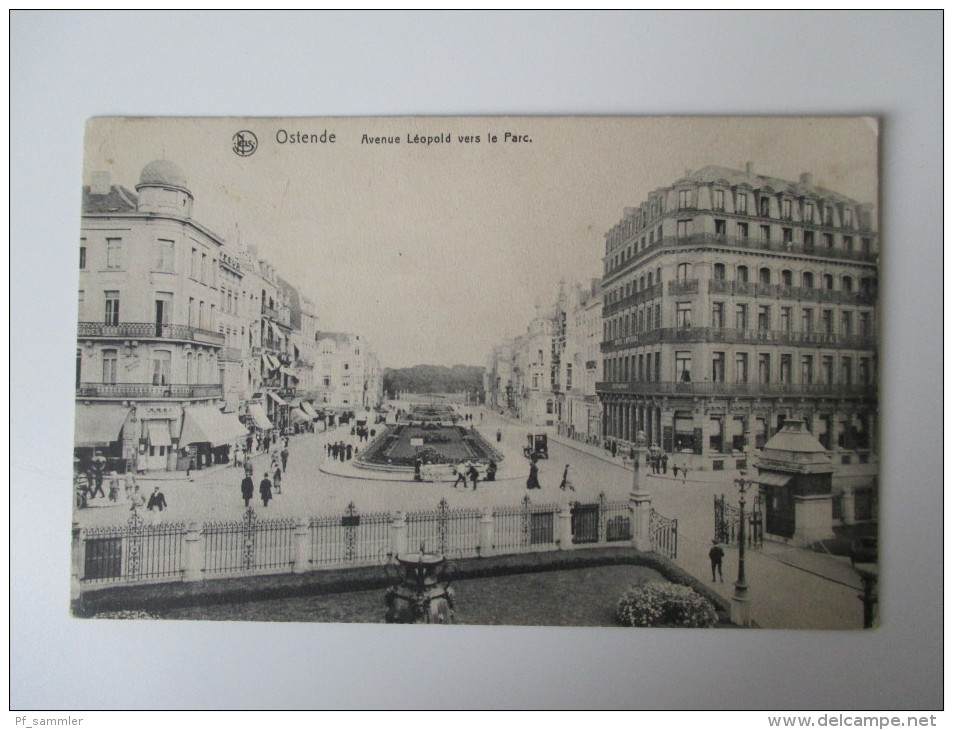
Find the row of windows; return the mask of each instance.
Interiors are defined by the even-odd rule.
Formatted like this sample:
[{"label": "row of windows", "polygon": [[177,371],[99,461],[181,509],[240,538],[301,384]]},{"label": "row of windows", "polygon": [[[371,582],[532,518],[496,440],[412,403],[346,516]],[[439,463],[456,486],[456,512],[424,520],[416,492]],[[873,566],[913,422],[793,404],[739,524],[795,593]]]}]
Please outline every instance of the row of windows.
[{"label": "row of windows", "polygon": [[[716,187],[712,192],[711,206],[714,211],[728,211],[726,200],[732,200],[731,212],[741,215],[756,215],[763,218],[774,218],[828,226],[839,226],[843,228],[855,228],[854,208],[846,204],[832,204],[821,201],[797,199],[788,195],[764,194],[742,190],[728,190]],[[607,236],[607,252],[613,249],[623,240],[647,225],[665,212],[665,194],[653,198],[634,215],[616,226]],[[697,187],[678,189],[677,208],[683,210],[698,209]],[[872,223],[869,211],[859,211],[860,224],[865,228],[870,228]]]},{"label": "row of windows", "polygon": [[[771,353],[757,353],[757,380],[750,380],[753,374],[750,370],[751,352],[734,352],[733,371],[727,372],[726,352],[713,352],[711,358],[709,378],[710,382],[724,382],[769,384],[773,382],[807,384],[820,383],[825,384],[868,385],[873,382],[874,376],[871,357],[801,355],[799,362],[800,368],[798,381],[794,381],[794,355],[786,353],[773,357]],[[604,378],[611,382],[661,382],[661,353],[650,353],[612,358],[604,360]],[[673,376],[675,382],[691,382],[693,378],[693,353],[689,351],[676,351]],[[773,362],[777,363],[777,371],[772,369]]]},{"label": "row of windows", "polygon": [[[816,278],[814,272],[804,270],[796,280],[793,270],[781,269],[776,280],[770,267],[759,267],[757,271],[757,283],[768,285],[778,282],[783,286],[795,286],[795,280],[800,287],[814,289],[819,283],[819,288],[826,290],[835,290],[835,285],[841,292],[855,292],[855,278],[849,275],[836,276],[827,272]],[[751,271],[747,265],[734,266],[734,281],[745,283],[750,281]],[[727,281],[727,266],[723,263],[715,263],[712,268],[712,278],[717,281]],[[679,263],[676,270],[678,281],[688,281],[692,272],[692,265],[688,263]],[[859,292],[873,294],[875,287],[875,279],[862,276],[859,280]]]},{"label": "row of windows", "polygon": [[[774,306],[758,304],[755,308],[747,304],[737,304],[732,308],[733,319],[729,321],[726,301],[712,301],[710,326],[714,328],[733,327],[737,329],[753,329],[769,331],[793,332],[796,315],[800,317],[800,332],[815,333],[870,336],[874,334],[873,312],[869,310],[858,311],[854,310],[818,309],[811,307],[796,308],[788,306],[777,307],[777,320],[774,319]],[[604,341],[609,341],[632,334],[636,334],[662,327],[660,305],[643,307],[632,314],[625,314],[606,321],[604,325]],[[675,327],[684,328],[705,325],[695,322],[693,315],[694,309],[692,302],[682,301],[676,303]]]},{"label": "row of windows", "polygon": [[[216,372],[216,362],[213,354],[208,354],[187,352],[185,356],[186,376],[186,383],[210,383],[212,374]],[[171,374],[172,352],[168,350],[153,350],[151,359],[152,385],[166,385],[171,384]],[[116,349],[104,349],[101,353],[101,371],[103,384],[116,384],[119,370],[120,351]],[[77,383],[82,382],[83,355],[81,350],[77,350]]]}]

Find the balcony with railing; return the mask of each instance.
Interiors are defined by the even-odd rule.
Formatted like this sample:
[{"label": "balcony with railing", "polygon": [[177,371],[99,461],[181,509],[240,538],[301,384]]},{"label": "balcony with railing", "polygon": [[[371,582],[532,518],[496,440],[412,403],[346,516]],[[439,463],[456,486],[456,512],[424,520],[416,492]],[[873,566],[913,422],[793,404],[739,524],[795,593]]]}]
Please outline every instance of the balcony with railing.
[{"label": "balcony with railing", "polygon": [[627,297],[621,299],[608,305],[603,308],[603,316],[608,316],[620,310],[643,303],[662,296],[662,283],[657,283]]},{"label": "balcony with railing", "polygon": [[814,383],[739,383],[717,382],[628,382],[596,382],[596,390],[601,393],[610,394],[651,395],[722,397],[777,397],[788,396],[795,397],[858,398],[876,398],[876,386],[870,385]]},{"label": "balcony with railing", "polygon": [[125,322],[114,324],[108,324],[100,322],[78,322],[78,338],[112,338],[145,340],[152,339],[174,340],[203,343],[218,346],[224,345],[225,340],[225,334],[180,324],[164,324]]},{"label": "balcony with railing", "polygon": [[156,385],[149,383],[81,383],[76,389],[76,398],[98,398],[143,399],[149,400],[166,398],[173,399],[196,399],[219,398],[223,397],[223,388],[221,384],[170,384]]},{"label": "balcony with railing", "polygon": [[676,295],[697,294],[699,289],[699,279],[692,279],[690,280],[677,280],[669,281],[668,286],[668,293],[671,295]]},{"label": "balcony with railing", "polygon": [[879,257],[876,252],[850,250],[841,248],[799,244],[788,242],[729,236],[710,233],[697,233],[685,236],[668,236],[660,239],[642,249],[605,273],[604,279],[610,278],[655,252],[662,250],[690,247],[709,247],[728,248],[760,252],[770,252],[802,255],[869,263],[875,263]]},{"label": "balcony with railing", "polygon": [[262,302],[261,309],[261,313],[263,317],[278,321],[280,317],[278,310],[263,303]]},{"label": "balcony with railing", "polygon": [[603,352],[610,352],[628,347],[666,343],[697,343],[706,342],[735,344],[807,346],[849,349],[874,349],[876,345],[876,338],[868,335],[850,335],[815,332],[788,331],[708,327],[686,327],[682,328],[659,328],[616,338],[602,343],[601,348]]},{"label": "balcony with railing", "polygon": [[857,292],[850,292],[841,290],[821,289],[786,285],[770,284],[712,279],[709,283],[709,293],[714,294],[720,294],[742,296],[768,297],[827,303],[873,306],[876,302],[876,295],[875,291]]}]

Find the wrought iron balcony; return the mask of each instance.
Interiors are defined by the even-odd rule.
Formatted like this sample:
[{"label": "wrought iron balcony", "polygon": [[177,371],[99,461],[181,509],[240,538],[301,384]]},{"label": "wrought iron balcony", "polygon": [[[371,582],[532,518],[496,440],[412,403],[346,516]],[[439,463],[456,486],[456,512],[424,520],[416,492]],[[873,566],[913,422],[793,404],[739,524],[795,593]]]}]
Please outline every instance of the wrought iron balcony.
[{"label": "wrought iron balcony", "polygon": [[223,397],[223,388],[221,384],[175,384],[155,385],[147,383],[81,383],[76,390],[76,398],[110,398],[133,399],[160,399],[164,398],[175,399],[219,398]]},{"label": "wrought iron balcony", "polygon": [[654,395],[721,397],[774,397],[789,396],[794,397],[861,398],[876,398],[876,386],[871,385],[812,383],[807,384],[791,383],[738,383],[716,382],[629,382],[596,382],[596,392],[607,394]]},{"label": "wrought iron balcony", "polygon": [[220,346],[225,343],[225,334],[180,324],[164,324],[125,322],[114,324],[108,324],[100,322],[78,322],[78,338],[110,338],[133,339],[158,339],[188,341]]},{"label": "wrought iron balcony", "polygon": [[841,290],[820,289],[805,287],[712,279],[709,283],[709,293],[717,294],[780,298],[826,303],[836,303],[854,305],[866,305],[873,306],[876,302],[876,292],[849,292]]},{"label": "wrought iron balcony", "polygon": [[699,279],[691,279],[693,280],[676,281],[678,280],[669,281],[668,286],[668,293],[672,295],[677,295],[694,294],[698,293],[699,287]]},{"label": "wrought iron balcony", "polygon": [[864,350],[876,348],[876,338],[872,336],[832,334],[828,333],[729,328],[701,327],[686,327],[684,328],[660,328],[616,338],[602,343],[601,348],[603,352],[610,352],[629,347],[665,343],[694,343],[707,342],[737,344],[806,346]]},{"label": "wrought iron balcony", "polygon": [[622,309],[640,304],[645,302],[662,296],[662,283],[657,283],[638,292],[617,301],[603,308],[603,316],[608,316]]},{"label": "wrought iron balcony", "polygon": [[664,249],[674,249],[688,247],[710,247],[742,249],[747,250],[807,255],[817,257],[872,263],[877,262],[878,254],[874,252],[847,250],[843,248],[804,245],[780,241],[765,241],[753,238],[745,238],[707,233],[699,233],[680,237],[672,236],[664,237],[649,245],[618,265],[605,272],[604,280],[610,278],[643,259],[649,254]]}]

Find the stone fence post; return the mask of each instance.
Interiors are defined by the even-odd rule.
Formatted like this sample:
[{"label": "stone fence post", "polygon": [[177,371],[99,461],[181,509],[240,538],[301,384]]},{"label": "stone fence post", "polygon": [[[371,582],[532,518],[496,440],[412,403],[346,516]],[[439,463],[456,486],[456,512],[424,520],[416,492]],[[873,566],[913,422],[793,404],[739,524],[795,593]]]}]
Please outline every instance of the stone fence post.
[{"label": "stone fence post", "polygon": [[573,545],[572,538],[572,514],[573,502],[568,502],[561,506],[559,513],[557,514],[556,541],[560,549],[571,549]]},{"label": "stone fence post", "polygon": [[183,548],[183,581],[188,582],[199,581],[203,579],[204,551],[204,545],[198,524],[194,521],[189,523],[185,534]]},{"label": "stone fence post", "polygon": [[649,552],[653,551],[651,535],[651,523],[652,499],[649,493],[641,491],[630,493],[629,508],[631,514],[632,534],[632,544],[635,549],[642,552]]},{"label": "stone fence post", "polygon": [[492,508],[488,507],[484,507],[481,515],[479,527],[479,540],[478,544],[480,557],[487,557],[494,554],[494,520]]},{"label": "stone fence post", "polygon": [[406,517],[402,511],[397,511],[392,518],[390,531],[391,541],[390,545],[391,551],[394,556],[402,555],[407,552],[407,528]]},{"label": "stone fence post", "polygon": [[70,597],[71,601],[75,601],[80,598],[81,590],[81,578],[84,571],[85,555],[85,547],[84,532],[77,521],[72,523],[72,540]]},{"label": "stone fence post", "polygon": [[302,518],[299,517],[295,525],[293,536],[294,554],[294,558],[292,566],[292,573],[302,573],[307,572],[310,568],[310,540],[309,542],[310,533],[307,522]]}]

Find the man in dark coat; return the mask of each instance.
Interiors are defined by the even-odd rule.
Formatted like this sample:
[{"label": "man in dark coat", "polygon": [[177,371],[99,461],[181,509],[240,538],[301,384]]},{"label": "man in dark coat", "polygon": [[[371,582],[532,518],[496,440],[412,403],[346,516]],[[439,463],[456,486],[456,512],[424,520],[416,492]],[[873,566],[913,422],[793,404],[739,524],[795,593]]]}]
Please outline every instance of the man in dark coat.
[{"label": "man in dark coat", "polygon": [[282,470],[285,471],[287,470],[287,464],[289,456],[289,451],[286,445],[280,453],[282,465]]},{"label": "man in dark coat", "polygon": [[259,490],[264,506],[267,507],[269,502],[272,498],[272,483],[267,472],[266,472],[260,484]]},{"label": "man in dark coat", "polygon": [[165,495],[160,491],[160,487],[156,485],[153,492],[148,501],[147,507],[150,511],[157,508],[161,513],[167,505]]},{"label": "man in dark coat", "polygon": [[718,544],[717,540],[712,540],[712,546],[709,552],[709,558],[711,563],[712,575],[713,576],[712,581],[715,582],[716,578],[716,570],[721,582],[724,582],[722,572],[722,562],[724,555],[724,551]]},{"label": "man in dark coat", "polygon": [[250,475],[246,474],[241,483],[241,491],[246,507],[248,507],[253,496],[254,492],[254,484]]},{"label": "man in dark coat", "polygon": [[345,446],[346,452],[346,459],[349,460],[352,458],[353,446],[349,443]]}]

